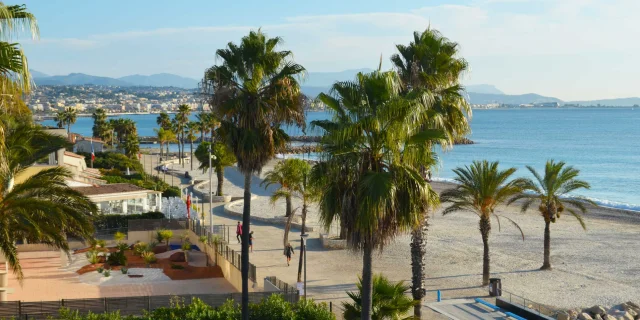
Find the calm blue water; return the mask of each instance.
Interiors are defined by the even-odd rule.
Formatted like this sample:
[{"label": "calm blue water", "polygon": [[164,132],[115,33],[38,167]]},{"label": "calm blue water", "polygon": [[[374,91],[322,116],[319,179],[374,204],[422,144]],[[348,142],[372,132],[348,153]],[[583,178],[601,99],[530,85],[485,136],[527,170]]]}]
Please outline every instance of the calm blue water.
[{"label": "calm blue water", "polygon": [[[547,159],[562,160],[576,167],[582,171],[581,177],[591,183],[592,189],[580,193],[605,205],[636,210],[640,210],[640,162],[640,110],[634,110],[630,109],[519,109],[497,110],[474,110],[472,122],[472,133],[470,137],[477,144],[455,146],[453,150],[444,153],[440,152],[440,166],[434,176],[444,180],[452,178],[452,168],[468,164],[473,160],[499,160],[502,165],[518,167],[518,175],[529,176],[524,165],[530,165],[541,171]],[[155,120],[158,115],[133,115],[128,117],[134,119],[138,124],[139,135],[144,136],[154,135],[153,129],[157,127]],[[72,126],[72,131],[91,136],[92,118],[78,118],[77,123]],[[328,114],[324,112],[308,112],[307,121],[327,118]],[[286,128],[290,135],[302,135],[302,131],[297,128]],[[317,132],[308,129],[307,134],[312,135]],[[54,125],[54,121],[44,121],[48,125]]]}]

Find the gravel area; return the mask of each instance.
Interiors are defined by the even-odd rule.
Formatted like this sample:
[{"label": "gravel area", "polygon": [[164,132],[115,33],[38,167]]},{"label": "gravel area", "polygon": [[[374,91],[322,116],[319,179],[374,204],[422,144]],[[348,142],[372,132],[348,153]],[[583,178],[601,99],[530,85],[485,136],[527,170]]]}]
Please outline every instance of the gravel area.
[{"label": "gravel area", "polygon": [[133,284],[154,283],[158,282],[173,281],[163,273],[162,269],[148,268],[133,268],[128,270],[128,274],[135,275],[143,275],[143,277],[137,278],[131,278],[118,270],[112,271],[109,277],[105,277],[104,274],[96,272],[90,272],[79,276],[81,282],[92,285],[105,286],[118,285],[127,284],[125,285]]}]

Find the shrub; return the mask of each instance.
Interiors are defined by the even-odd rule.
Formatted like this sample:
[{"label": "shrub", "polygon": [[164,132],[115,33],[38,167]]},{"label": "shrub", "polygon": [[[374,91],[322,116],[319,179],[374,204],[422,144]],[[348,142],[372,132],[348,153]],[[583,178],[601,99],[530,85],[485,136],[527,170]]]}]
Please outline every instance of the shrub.
[{"label": "shrub", "polygon": [[146,252],[149,252],[150,250],[150,249],[147,243],[143,242],[139,242],[134,245],[134,249],[133,249],[135,254],[141,256]]},{"label": "shrub", "polygon": [[162,197],[179,197],[181,196],[181,192],[179,188],[177,187],[169,187],[162,192]]},{"label": "shrub", "polygon": [[158,238],[160,242],[166,241],[166,244],[169,245],[169,241],[173,236],[173,232],[170,230],[169,230],[162,229],[157,231],[157,240]]},{"label": "shrub", "polygon": [[184,251],[190,251],[191,249],[191,243],[188,241],[186,241],[182,244],[181,249]]},{"label": "shrub", "polygon": [[99,273],[103,273],[104,269],[103,267],[100,267],[95,270]]},{"label": "shrub", "polygon": [[147,265],[147,266],[151,264],[151,263],[155,263],[157,260],[157,259],[154,253],[148,251],[143,253],[142,254],[141,256]]},{"label": "shrub", "polygon": [[[127,167],[132,171],[137,172],[143,172],[143,168],[141,163],[135,158],[130,158],[123,154],[115,152],[103,152],[101,153],[96,153],[95,155],[96,157],[93,163],[94,168],[105,169],[117,169],[122,172],[126,172]],[[77,153],[84,156],[85,156],[85,160],[90,162],[91,158],[91,153]],[[90,163],[87,163],[87,166],[90,166]]]},{"label": "shrub", "polygon": [[111,266],[123,266],[127,264],[127,259],[125,254],[124,251],[117,251],[110,254],[107,259],[107,263]]},{"label": "shrub", "polygon": [[126,235],[124,233],[120,232],[116,232],[114,235],[114,240],[118,242],[119,243],[126,238]]},{"label": "shrub", "polygon": [[111,271],[107,269],[105,271],[104,269],[103,275],[104,273],[104,277],[110,277],[111,273]]},{"label": "shrub", "polygon": [[90,264],[95,264],[99,263],[100,258],[99,260],[98,251],[96,250],[91,250],[87,252],[86,251],[86,256]]},{"label": "shrub", "polygon": [[120,269],[120,270],[122,274],[126,274],[128,273],[128,269],[123,267],[123,268]]},{"label": "shrub", "polygon": [[180,270],[184,269],[184,266],[175,264],[171,264],[171,269],[176,269]]},{"label": "shrub", "polygon": [[119,243],[116,247],[119,251],[123,251],[123,252],[129,249],[129,247],[127,243]]},{"label": "shrub", "polygon": [[206,244],[208,243],[208,239],[207,236],[200,236],[199,239],[200,242]]},{"label": "shrub", "polygon": [[106,248],[106,241],[101,239],[100,240],[96,240],[96,245],[102,248]]}]

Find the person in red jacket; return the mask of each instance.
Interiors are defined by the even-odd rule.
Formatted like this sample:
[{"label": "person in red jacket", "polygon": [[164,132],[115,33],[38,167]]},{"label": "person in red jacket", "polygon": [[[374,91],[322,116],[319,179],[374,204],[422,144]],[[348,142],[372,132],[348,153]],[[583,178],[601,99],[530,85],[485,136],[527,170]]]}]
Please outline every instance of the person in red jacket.
[{"label": "person in red jacket", "polygon": [[242,231],[242,226],[241,222],[238,222],[237,225],[236,234],[238,243],[241,243]]}]

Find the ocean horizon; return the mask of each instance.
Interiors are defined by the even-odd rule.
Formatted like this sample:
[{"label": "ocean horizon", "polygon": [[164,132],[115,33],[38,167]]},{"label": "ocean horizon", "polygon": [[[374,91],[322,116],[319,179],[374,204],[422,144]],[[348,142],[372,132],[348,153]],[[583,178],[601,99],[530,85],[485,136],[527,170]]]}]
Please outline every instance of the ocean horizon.
[{"label": "ocean horizon", "polygon": [[[640,211],[640,194],[634,191],[640,189],[640,131],[636,129],[640,120],[640,111],[632,108],[609,108],[569,109],[534,108],[530,109],[474,109],[471,122],[472,132],[468,137],[475,142],[471,145],[457,145],[446,151],[438,150],[440,162],[433,175],[435,181],[453,181],[453,168],[470,164],[474,160],[500,161],[501,167],[517,167],[516,176],[532,177],[524,166],[529,165],[540,171],[548,159],[563,161],[581,170],[581,178],[589,182],[592,188],[576,194],[587,197],[604,206],[628,210]],[[157,114],[121,115],[136,121],[139,136],[154,136]],[[92,118],[78,118],[76,124],[72,125],[72,132],[91,136]],[[307,112],[307,122],[329,118],[328,112]],[[303,135],[301,128],[287,128],[289,135]],[[307,125],[306,135],[318,135],[318,131]],[[143,144],[140,148],[158,148],[159,144]],[[54,120],[45,120],[44,125],[55,125]],[[170,150],[177,151],[177,145],[171,145]],[[315,158],[313,154],[304,156]]]}]

